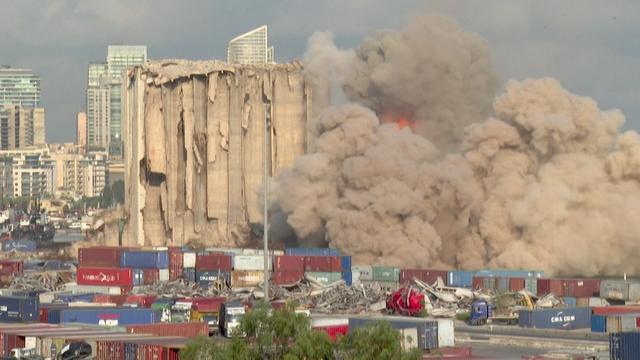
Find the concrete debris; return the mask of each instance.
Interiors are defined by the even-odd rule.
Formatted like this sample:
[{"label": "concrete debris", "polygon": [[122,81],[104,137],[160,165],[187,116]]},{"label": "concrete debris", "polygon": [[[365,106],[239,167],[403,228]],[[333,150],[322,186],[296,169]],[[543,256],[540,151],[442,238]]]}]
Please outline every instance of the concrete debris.
[{"label": "concrete debris", "polygon": [[13,278],[9,288],[15,290],[38,291],[44,291],[48,292],[55,291],[59,291],[64,289],[66,283],[71,282],[74,273],[70,271],[46,271],[44,272],[26,272],[20,275],[15,275]]},{"label": "concrete debris", "polygon": [[[284,168],[292,165],[295,158],[306,152],[311,110],[311,94],[301,63],[253,65],[228,64],[216,61],[165,60],[146,63],[131,70],[123,94],[123,137],[126,149],[125,170],[126,198],[125,211],[127,222],[123,241],[124,245],[178,246],[197,241],[214,246],[236,246],[251,241],[251,225],[263,222],[261,206],[264,163],[263,144],[268,141],[269,174],[274,177]],[[117,241],[117,228],[109,227],[101,237],[108,246]],[[265,136],[265,120],[270,124],[270,132]]]},{"label": "concrete debris", "polygon": [[207,288],[201,287],[196,284],[190,283],[182,279],[171,281],[159,282],[153,285],[137,286],[132,289],[131,294],[152,295],[156,295],[159,297],[169,297],[173,298],[190,297],[231,296],[233,293],[230,288],[224,283],[213,283]]},{"label": "concrete debris", "polygon": [[555,294],[548,294],[537,300],[535,307],[536,308],[543,309],[548,308],[552,308],[565,307],[567,306],[563,299],[554,295]]}]

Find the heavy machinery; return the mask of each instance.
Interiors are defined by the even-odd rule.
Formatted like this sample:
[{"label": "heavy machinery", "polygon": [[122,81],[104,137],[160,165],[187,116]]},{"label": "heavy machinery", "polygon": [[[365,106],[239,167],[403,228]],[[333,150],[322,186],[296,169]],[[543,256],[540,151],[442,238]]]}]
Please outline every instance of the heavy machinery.
[{"label": "heavy machinery", "polygon": [[220,317],[218,323],[220,334],[226,337],[230,337],[234,336],[243,337],[247,335],[238,330],[241,322],[245,314],[245,307],[240,301],[231,301],[222,304],[220,310]]},{"label": "heavy machinery", "polygon": [[525,309],[533,309],[533,301],[526,291],[500,294],[496,296],[489,301],[484,299],[477,300],[472,303],[470,311],[470,317],[468,321],[469,325],[483,325],[489,323],[500,323],[514,325],[518,323],[519,318],[518,311]]},{"label": "heavy machinery", "polygon": [[407,286],[397,290],[388,296],[386,303],[386,307],[387,311],[406,316],[418,316],[425,308],[425,295],[417,289],[411,286]]}]

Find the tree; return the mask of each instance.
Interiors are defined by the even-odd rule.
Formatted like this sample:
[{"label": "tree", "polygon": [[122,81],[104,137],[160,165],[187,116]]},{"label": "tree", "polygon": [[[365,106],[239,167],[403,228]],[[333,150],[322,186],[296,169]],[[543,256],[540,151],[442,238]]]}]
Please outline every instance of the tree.
[{"label": "tree", "polygon": [[268,305],[261,303],[246,314],[238,330],[247,334],[246,338],[234,338],[231,343],[221,344],[214,339],[200,338],[193,341],[180,353],[180,358],[190,360],[200,359],[211,360],[225,359],[240,360],[262,360],[266,359],[281,360],[313,360],[362,359],[385,360],[389,359],[412,360],[421,358],[420,350],[404,351],[401,346],[399,333],[392,328],[388,322],[382,322],[363,328],[356,329],[336,343],[332,342],[326,333],[312,330],[308,316],[295,313],[293,304],[288,304],[283,310],[271,310]]},{"label": "tree", "polygon": [[123,180],[117,180],[112,184],[112,188],[113,200],[118,204],[124,204],[125,198],[125,185]]}]

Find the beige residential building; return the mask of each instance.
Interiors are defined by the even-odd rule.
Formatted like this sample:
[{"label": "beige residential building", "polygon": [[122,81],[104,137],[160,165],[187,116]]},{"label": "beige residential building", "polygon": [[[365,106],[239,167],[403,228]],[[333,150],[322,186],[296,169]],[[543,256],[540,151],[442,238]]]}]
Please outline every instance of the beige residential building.
[{"label": "beige residential building", "polygon": [[86,149],[87,145],[87,114],[84,112],[78,112],[76,119],[76,144],[82,149]]},{"label": "beige residential building", "polygon": [[66,195],[74,197],[92,197],[99,196],[102,192],[106,184],[106,164],[107,152],[93,152],[86,154],[80,152],[81,148],[73,144],[63,144],[51,149],[50,157],[54,167],[54,175],[56,186],[55,192],[60,195]]},{"label": "beige residential building", "polygon": [[42,147],[46,146],[46,140],[45,117],[45,112],[43,108],[36,108],[32,110],[33,128],[33,146],[38,147]]},{"label": "beige residential building", "polygon": [[1,109],[0,114],[0,149],[4,150],[17,149],[25,149],[33,147],[43,147],[46,145],[45,140],[45,120],[44,109],[40,108],[31,109],[15,105],[9,105]]}]

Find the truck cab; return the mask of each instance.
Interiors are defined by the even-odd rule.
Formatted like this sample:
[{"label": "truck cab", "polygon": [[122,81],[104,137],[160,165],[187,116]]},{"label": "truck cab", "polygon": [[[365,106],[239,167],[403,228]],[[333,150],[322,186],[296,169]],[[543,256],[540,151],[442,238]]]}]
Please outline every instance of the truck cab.
[{"label": "truck cab", "polygon": [[153,303],[150,308],[153,310],[161,311],[161,322],[171,322],[172,308],[175,303],[175,300],[170,298],[157,298]]},{"label": "truck cab", "polygon": [[487,323],[493,316],[493,308],[491,304],[485,300],[479,300],[472,303],[471,309],[470,313],[469,324],[474,325],[482,325]]},{"label": "truck cab", "polygon": [[226,337],[238,336],[243,338],[247,334],[239,333],[237,329],[245,314],[245,307],[240,301],[232,301],[230,302],[226,302],[221,305],[219,322],[218,323],[220,334]]},{"label": "truck cab", "polygon": [[189,322],[191,319],[191,315],[193,303],[187,299],[178,299],[173,305],[171,309],[171,322],[177,323],[184,322]]}]

